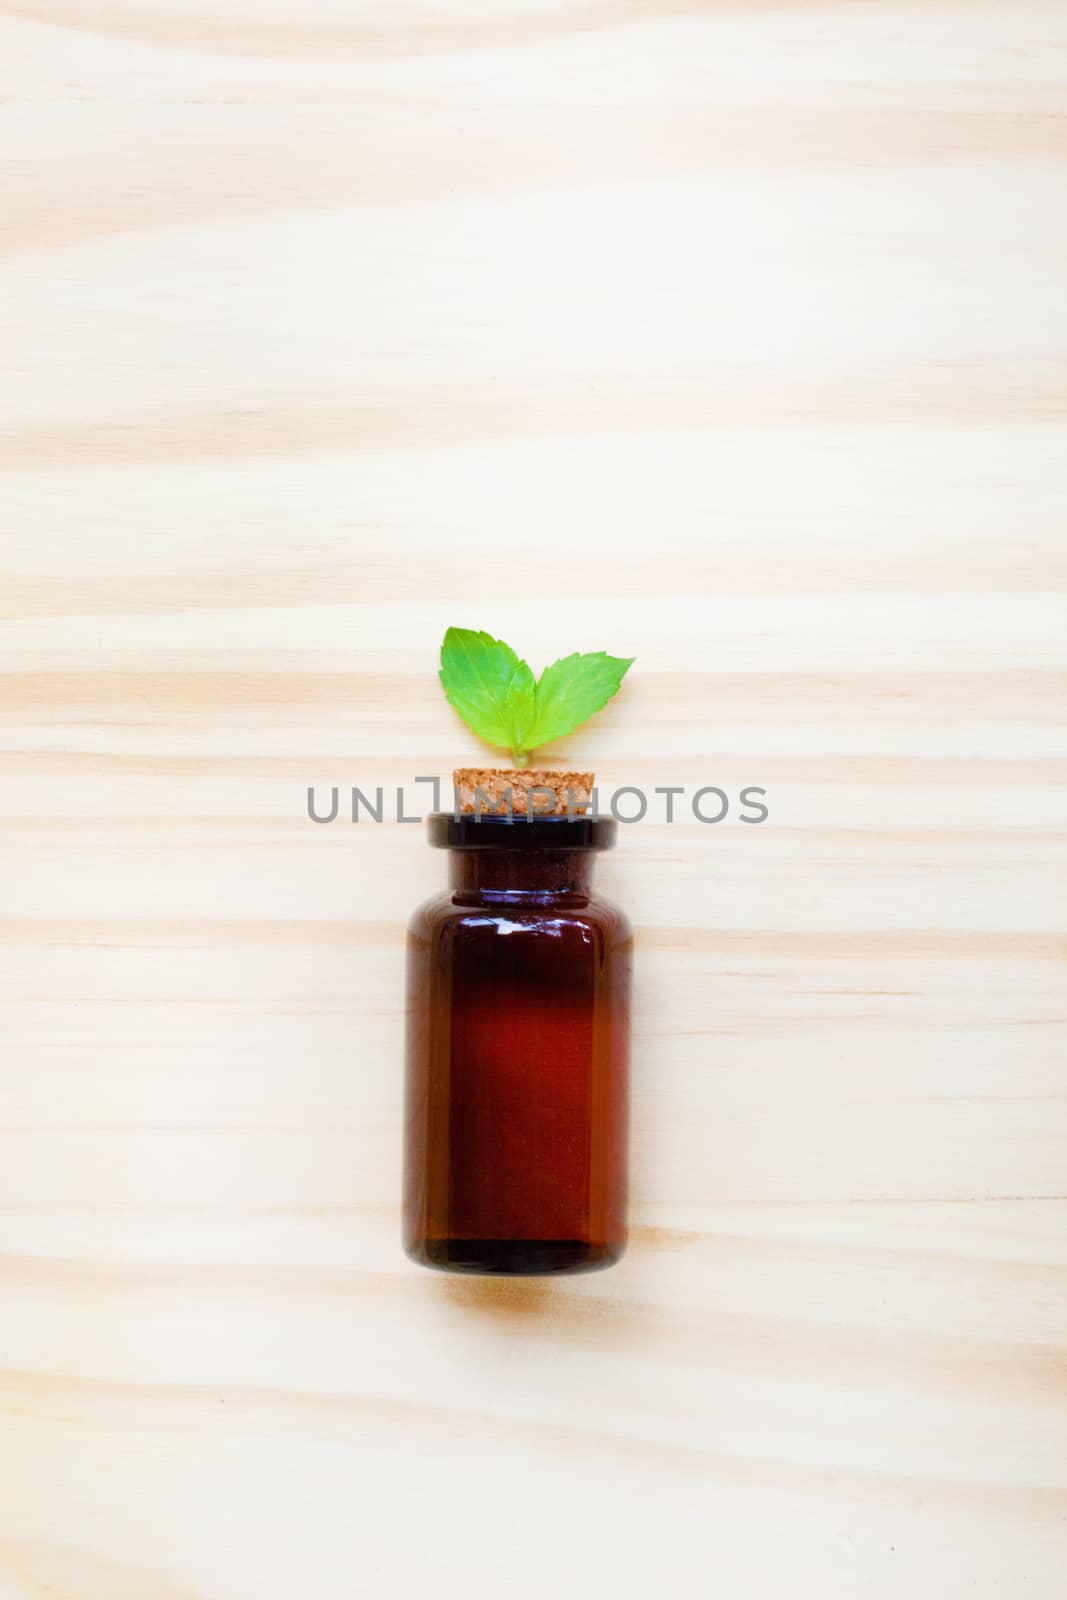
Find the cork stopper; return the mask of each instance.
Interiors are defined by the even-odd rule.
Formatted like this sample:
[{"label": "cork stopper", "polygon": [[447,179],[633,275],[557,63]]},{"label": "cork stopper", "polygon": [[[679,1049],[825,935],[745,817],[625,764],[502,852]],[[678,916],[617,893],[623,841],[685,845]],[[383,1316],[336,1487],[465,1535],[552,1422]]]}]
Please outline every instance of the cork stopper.
[{"label": "cork stopper", "polygon": [[483,815],[502,815],[507,813],[510,793],[512,815],[581,815],[587,811],[591,803],[595,774],[591,772],[559,771],[540,769],[485,769],[461,768],[454,770],[453,776],[459,812],[469,815],[479,809]]}]

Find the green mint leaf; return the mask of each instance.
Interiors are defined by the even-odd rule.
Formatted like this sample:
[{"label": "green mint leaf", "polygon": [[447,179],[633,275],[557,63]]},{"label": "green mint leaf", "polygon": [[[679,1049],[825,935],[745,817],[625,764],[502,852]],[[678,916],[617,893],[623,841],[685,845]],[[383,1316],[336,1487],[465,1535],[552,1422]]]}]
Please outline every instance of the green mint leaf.
[{"label": "green mint leaf", "polygon": [[602,651],[568,656],[545,668],[536,684],[531,669],[508,644],[483,631],[449,627],[442,642],[440,680],[448,701],[477,735],[491,745],[509,750],[517,767],[528,765],[530,749],[549,743],[575,730],[599,710],[617,691],[634,658],[616,658]]},{"label": "green mint leaf", "polygon": [[555,662],[544,670],[536,684],[534,718],[525,735],[530,747],[543,746],[573,731],[603,707],[618,690],[625,674],[636,658],[618,658],[601,651],[582,654],[576,653]]},{"label": "green mint leaf", "polygon": [[530,744],[528,734],[535,712],[535,685],[532,670],[507,644],[485,632],[451,627],[446,632],[441,649],[440,680],[447,699],[472,730],[490,745],[510,750],[517,765],[526,765]]}]

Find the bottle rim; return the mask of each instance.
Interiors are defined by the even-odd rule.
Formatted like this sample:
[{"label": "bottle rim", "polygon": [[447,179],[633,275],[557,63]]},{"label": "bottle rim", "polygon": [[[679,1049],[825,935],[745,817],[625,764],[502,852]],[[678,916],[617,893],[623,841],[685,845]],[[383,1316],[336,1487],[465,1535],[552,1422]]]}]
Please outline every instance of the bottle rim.
[{"label": "bottle rim", "polygon": [[428,841],[432,847],[459,850],[568,850],[597,851],[613,848],[616,842],[618,822],[611,817],[526,814],[507,815],[437,812],[427,818]]}]

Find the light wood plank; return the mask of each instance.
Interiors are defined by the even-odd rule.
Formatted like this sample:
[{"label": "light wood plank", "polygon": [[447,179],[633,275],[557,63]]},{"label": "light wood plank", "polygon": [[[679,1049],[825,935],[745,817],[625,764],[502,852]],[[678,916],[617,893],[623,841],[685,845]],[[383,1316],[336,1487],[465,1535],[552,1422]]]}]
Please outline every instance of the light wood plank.
[{"label": "light wood plank", "polygon": [[[1063,159],[1067,13],[1060,1],[904,0],[425,0],[97,0],[14,0],[0,16],[0,865],[0,1600],[342,1600],[468,1594],[754,1600],[1061,1600],[1064,1573],[1067,1031],[1067,597]],[[555,1284],[448,1281],[409,1267],[397,1247],[403,932],[410,907],[441,885],[444,862],[395,818],[394,791],[482,756],[434,682],[439,635],[452,622],[493,628],[540,663],[581,646],[638,655],[622,697],[550,756],[598,769],[601,787],[683,785],[682,820],[668,825],[661,796],[598,870],[637,923],[632,1250],[611,1274]],[[386,792],[384,825],[346,821],[351,786]],[[687,802],[705,784],[728,792],[730,817],[702,827]],[[342,795],[336,824],[308,820],[307,787]],[[766,824],[738,820],[743,787],[766,789]]]}]

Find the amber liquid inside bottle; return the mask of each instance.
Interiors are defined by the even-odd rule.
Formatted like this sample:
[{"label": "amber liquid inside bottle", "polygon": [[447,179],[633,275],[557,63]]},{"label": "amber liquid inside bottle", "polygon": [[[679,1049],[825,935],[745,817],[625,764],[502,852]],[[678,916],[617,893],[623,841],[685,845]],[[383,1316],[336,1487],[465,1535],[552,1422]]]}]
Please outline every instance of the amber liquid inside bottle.
[{"label": "amber liquid inside bottle", "polygon": [[591,893],[594,852],[613,843],[615,824],[607,819],[438,817],[430,819],[431,841],[449,848],[450,890],[418,909],[409,927],[404,1242],[408,1254],[421,1264],[461,1272],[536,1274],[590,1270],[611,1265],[622,1254],[626,1240],[629,1008],[632,937],[625,915]]}]

